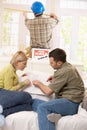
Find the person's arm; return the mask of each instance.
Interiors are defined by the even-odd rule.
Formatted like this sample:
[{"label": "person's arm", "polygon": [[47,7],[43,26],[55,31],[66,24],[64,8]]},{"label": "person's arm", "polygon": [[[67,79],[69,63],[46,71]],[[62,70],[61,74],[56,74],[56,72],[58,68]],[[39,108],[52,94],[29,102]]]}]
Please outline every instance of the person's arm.
[{"label": "person's arm", "polygon": [[17,90],[26,88],[26,87],[30,86],[31,83],[29,79],[27,79],[24,81],[19,83],[17,74],[14,72],[10,70],[9,71],[9,72],[5,74],[4,79],[4,88],[9,90],[13,90],[17,91]]},{"label": "person's arm", "polygon": [[58,18],[54,13],[50,13],[49,17],[50,15],[50,21],[49,21],[52,27],[56,27],[54,26],[56,25],[59,23],[59,19]]},{"label": "person's arm", "polygon": [[53,78],[54,78],[54,76],[50,76],[47,80],[47,82],[52,82]]},{"label": "person's arm", "polygon": [[26,12],[23,12],[23,15],[25,19],[28,19],[27,14]]},{"label": "person's arm", "polygon": [[58,20],[57,14],[56,16],[54,13],[50,13],[50,17],[55,19]]},{"label": "person's arm", "polygon": [[43,92],[48,96],[50,96],[53,92],[49,87],[45,85],[41,82],[37,80],[33,80],[35,81],[32,81],[33,85],[34,85],[39,88],[40,88],[42,92]]},{"label": "person's arm", "polygon": [[22,82],[20,82],[15,86],[16,90],[23,90],[31,85],[31,81],[28,79],[27,79]]},{"label": "person's arm", "polygon": [[5,74],[4,72],[3,83],[3,88],[9,90],[16,90],[16,89],[15,85],[18,84],[18,78],[14,72],[10,67],[6,72]]},{"label": "person's arm", "polygon": [[27,17],[27,13],[25,12],[23,12],[24,19],[25,23],[25,25],[29,31],[30,20],[31,19]]}]

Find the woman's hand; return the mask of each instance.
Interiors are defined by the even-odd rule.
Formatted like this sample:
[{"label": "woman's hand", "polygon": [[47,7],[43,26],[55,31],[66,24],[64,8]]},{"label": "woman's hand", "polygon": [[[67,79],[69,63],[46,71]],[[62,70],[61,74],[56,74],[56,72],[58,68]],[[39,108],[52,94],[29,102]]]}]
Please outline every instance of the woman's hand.
[{"label": "woman's hand", "polygon": [[27,76],[27,74],[23,74],[22,77]]},{"label": "woman's hand", "polygon": [[23,81],[25,85],[26,86],[30,86],[31,85],[31,81],[28,79],[27,79]]}]

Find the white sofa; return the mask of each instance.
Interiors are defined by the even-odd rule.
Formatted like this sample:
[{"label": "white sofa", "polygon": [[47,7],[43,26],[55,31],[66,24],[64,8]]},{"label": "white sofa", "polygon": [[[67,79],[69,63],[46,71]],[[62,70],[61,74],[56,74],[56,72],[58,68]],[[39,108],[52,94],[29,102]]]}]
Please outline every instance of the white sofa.
[{"label": "white sofa", "polygon": [[[38,125],[37,113],[32,111],[20,111],[22,112],[18,112],[10,115],[6,117],[6,122],[4,127],[2,128],[0,128],[0,130],[39,130]],[[86,110],[82,108],[81,103],[79,106],[78,113],[72,116],[67,116],[60,118],[60,119],[56,125],[55,130],[87,130],[87,110],[86,112],[87,108],[87,96],[85,101],[84,99],[86,106]],[[51,100],[49,99],[54,97],[51,97],[49,98],[43,95],[39,95],[34,93],[35,94],[31,94],[33,98],[39,98],[45,100]]]},{"label": "white sofa", "polygon": [[[39,130],[38,126],[37,113],[32,111],[23,111],[21,112],[15,113],[10,115],[6,117],[6,123],[4,127],[2,128],[0,128],[0,130]],[[80,106],[77,114],[76,114],[72,116],[68,116],[62,117],[59,121],[56,126],[56,130],[71,130],[69,129],[74,130],[87,130],[87,111]]]},{"label": "white sofa", "polygon": [[[38,125],[37,113],[32,111],[20,111],[22,112],[18,112],[7,116],[6,118],[6,122],[4,127],[2,128],[0,128],[0,130],[39,130]],[[56,129],[54,130],[87,130],[87,111],[81,107],[81,106],[80,104],[78,111],[78,113],[72,116],[66,116],[61,118],[58,122],[56,126]],[[33,98],[39,98],[45,100],[51,100],[49,99],[54,97],[52,96],[49,98],[41,94],[42,95],[38,94],[34,94],[36,93],[32,94],[31,94]],[[39,91],[38,91],[39,93],[41,92]]]},{"label": "white sofa", "polygon": [[80,107],[82,106],[80,106],[77,114],[76,114],[72,116],[66,116],[61,118],[57,124],[56,128],[57,126],[57,130],[87,130],[87,111],[84,109]]}]

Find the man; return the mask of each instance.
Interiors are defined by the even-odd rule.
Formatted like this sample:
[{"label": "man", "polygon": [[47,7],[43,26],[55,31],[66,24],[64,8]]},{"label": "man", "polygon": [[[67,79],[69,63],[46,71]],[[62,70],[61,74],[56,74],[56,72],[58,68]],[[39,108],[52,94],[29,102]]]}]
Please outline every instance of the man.
[{"label": "man", "polygon": [[55,130],[55,126],[54,123],[50,122],[47,117],[48,116],[52,113],[59,114],[62,116],[71,115],[76,114],[78,110],[78,107],[83,98],[84,94],[84,84],[81,77],[78,72],[76,68],[74,66],[67,62],[66,57],[66,52],[63,50],[59,48],[57,48],[53,50],[49,53],[49,58],[50,64],[56,71],[54,72],[54,76],[53,76],[47,80],[52,79],[50,84],[47,86],[40,82],[41,81],[35,80],[34,79],[33,84],[37,87],[41,89],[47,96],[49,96],[54,93],[55,93],[55,99],[46,102],[44,101],[39,101],[39,99],[35,99],[33,103],[33,109],[35,110],[36,105],[37,107],[38,119],[39,125],[39,129],[42,130]]},{"label": "man", "polygon": [[25,24],[27,27],[30,33],[30,47],[33,48],[39,48],[46,49],[50,49],[52,45],[52,32],[53,28],[57,25],[59,21],[56,15],[52,13],[52,15],[51,13],[48,17],[44,17],[43,14],[44,10],[45,11],[44,5],[41,2],[37,1],[33,3],[31,7],[31,9],[34,14],[34,19],[28,19],[27,14],[24,12],[23,14],[25,18]]}]

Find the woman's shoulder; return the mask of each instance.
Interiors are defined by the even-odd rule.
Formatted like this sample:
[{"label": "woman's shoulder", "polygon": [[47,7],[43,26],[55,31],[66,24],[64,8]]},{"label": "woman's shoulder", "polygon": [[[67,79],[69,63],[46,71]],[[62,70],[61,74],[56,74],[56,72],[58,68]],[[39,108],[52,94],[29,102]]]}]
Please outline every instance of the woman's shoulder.
[{"label": "woman's shoulder", "polygon": [[0,72],[1,73],[9,73],[10,71],[14,71],[14,69],[12,65],[10,64],[9,64],[3,68]]}]

